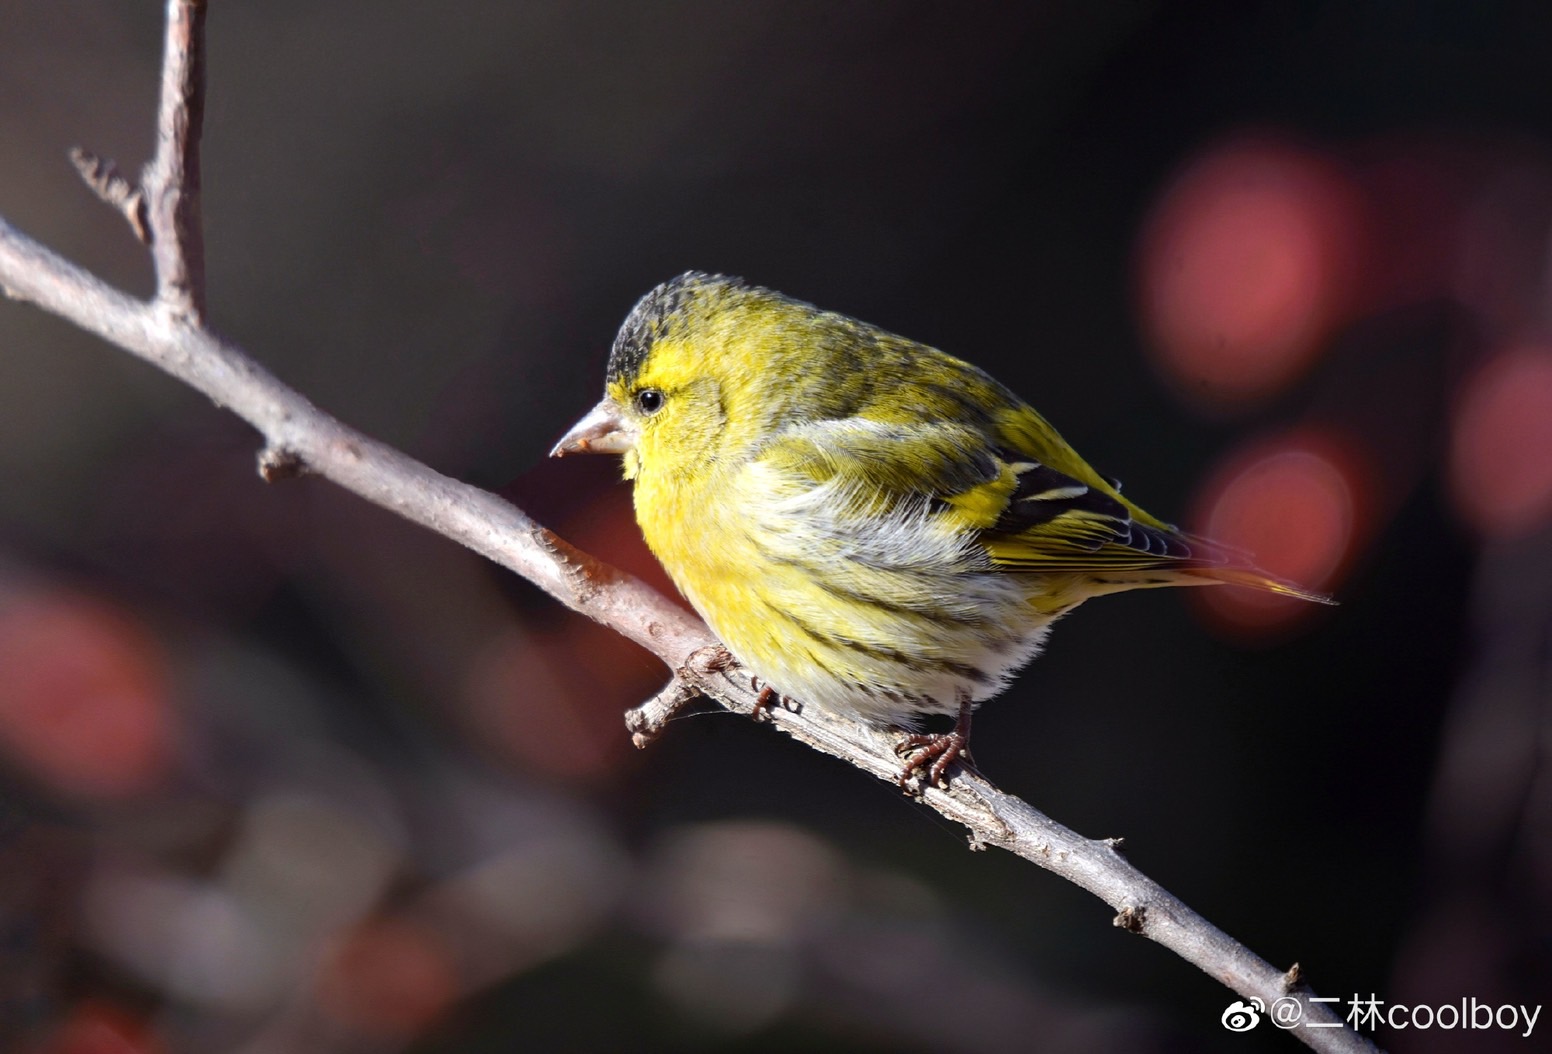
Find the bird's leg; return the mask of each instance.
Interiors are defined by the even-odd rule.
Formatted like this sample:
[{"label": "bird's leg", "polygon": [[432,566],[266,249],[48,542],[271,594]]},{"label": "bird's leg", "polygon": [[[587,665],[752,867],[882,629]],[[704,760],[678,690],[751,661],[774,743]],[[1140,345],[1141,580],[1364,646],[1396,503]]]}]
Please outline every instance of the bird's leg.
[{"label": "bird's leg", "polygon": [[913,774],[925,771],[927,784],[942,787],[943,775],[948,766],[962,756],[969,760],[968,741],[971,725],[972,705],[969,697],[961,692],[959,700],[959,709],[955,727],[949,733],[915,733],[906,735],[896,752],[908,754],[898,782],[903,789]]}]

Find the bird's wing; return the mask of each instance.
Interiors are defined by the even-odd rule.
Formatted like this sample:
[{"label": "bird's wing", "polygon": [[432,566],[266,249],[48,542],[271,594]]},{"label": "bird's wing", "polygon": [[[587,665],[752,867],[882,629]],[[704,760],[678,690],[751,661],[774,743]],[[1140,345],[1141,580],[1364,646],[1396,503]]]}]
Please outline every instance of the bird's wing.
[{"label": "bird's wing", "polygon": [[979,429],[959,423],[893,425],[861,417],[802,424],[785,430],[756,454],[758,462],[777,477],[815,487],[824,485],[842,507],[833,510],[842,517],[885,513],[909,506],[924,507],[945,524],[971,535],[994,565],[1017,571],[1068,573],[1136,571],[1158,568],[1185,570],[1218,562],[1203,543],[1166,525],[1138,520],[1112,485],[1086,482],[1030,456],[998,445]]}]

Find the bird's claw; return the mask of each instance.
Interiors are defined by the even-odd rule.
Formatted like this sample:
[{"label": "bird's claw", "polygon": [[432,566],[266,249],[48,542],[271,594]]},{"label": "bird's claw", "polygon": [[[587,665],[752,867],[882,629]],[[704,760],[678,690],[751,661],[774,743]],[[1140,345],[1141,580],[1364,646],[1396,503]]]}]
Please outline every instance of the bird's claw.
[{"label": "bird's claw", "polygon": [[764,684],[757,678],[751,677],[751,688],[758,693],[751,716],[755,720],[769,719],[765,716],[773,709],[790,710],[795,712],[801,709],[800,704],[792,697],[779,692],[772,685]]},{"label": "bird's claw", "polygon": [[913,776],[922,772],[928,785],[940,787],[944,785],[944,773],[951,764],[962,756],[967,756],[968,738],[957,730],[946,733],[920,733],[908,734],[896,749],[897,754],[906,755],[905,763],[896,781],[903,791]]},{"label": "bird's claw", "polygon": [[761,686],[756,678],[751,678],[751,688],[757,689],[758,693],[750,715],[753,720],[758,721],[762,720],[773,705],[781,705],[780,696],[769,684]]},{"label": "bird's claw", "polygon": [[973,705],[968,697],[961,695],[955,727],[948,733],[906,733],[895,752],[907,756],[897,782],[900,788],[905,791],[912,777],[918,773],[924,774],[926,785],[942,788],[944,784],[944,773],[953,762],[963,757],[966,763],[970,762],[968,745]]}]

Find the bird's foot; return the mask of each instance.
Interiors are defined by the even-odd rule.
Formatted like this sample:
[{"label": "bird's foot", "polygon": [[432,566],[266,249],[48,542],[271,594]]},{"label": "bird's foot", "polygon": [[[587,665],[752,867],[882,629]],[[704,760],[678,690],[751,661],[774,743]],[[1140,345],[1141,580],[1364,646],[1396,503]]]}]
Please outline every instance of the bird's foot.
[{"label": "bird's foot", "polygon": [[[703,674],[723,673],[741,668],[741,663],[725,646],[715,645],[700,649],[690,656],[686,665]],[[750,688],[758,694],[749,717],[756,721],[762,720],[773,707],[787,709],[793,705],[795,701],[779,692],[772,686],[751,675],[749,679]]]},{"label": "bird's foot", "polygon": [[901,789],[906,789],[911,778],[919,772],[924,773],[929,785],[941,787],[943,783],[943,775],[949,765],[967,752],[968,740],[956,730],[946,733],[918,733],[908,734],[896,752],[907,756],[897,782]]},{"label": "bird's foot", "polygon": [[762,682],[759,678],[751,677],[751,688],[757,692],[755,704],[750,716],[756,721],[767,719],[765,715],[773,708],[796,713],[801,711],[802,705],[798,699],[780,692],[770,685]]},{"label": "bird's foot", "polygon": [[968,764],[970,760],[968,746],[971,718],[971,704],[968,698],[961,698],[959,713],[954,729],[946,733],[912,733],[905,735],[895,753],[905,755],[905,763],[896,781],[903,791],[912,777],[919,773],[923,774],[927,785],[942,787],[944,773],[953,762],[963,757]]},{"label": "bird's foot", "polygon": [[785,706],[785,699],[770,685],[760,685],[757,678],[751,678],[751,687],[758,690],[754,706],[750,714],[751,719],[758,721],[763,720],[768,711],[774,706]]}]

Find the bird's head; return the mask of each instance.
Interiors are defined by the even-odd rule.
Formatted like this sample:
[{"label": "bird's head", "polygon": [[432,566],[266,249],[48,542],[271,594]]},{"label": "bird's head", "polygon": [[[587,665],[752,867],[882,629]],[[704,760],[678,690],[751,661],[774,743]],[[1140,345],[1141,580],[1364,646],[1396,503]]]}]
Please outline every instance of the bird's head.
[{"label": "bird's head", "polygon": [[793,324],[812,308],[735,278],[690,271],[656,287],[635,305],[616,336],[608,363],[604,398],[555,445],[552,456],[586,453],[623,453],[627,479],[644,471],[673,473],[696,471],[717,460],[741,452],[767,432],[801,380],[787,366],[803,343]]}]

